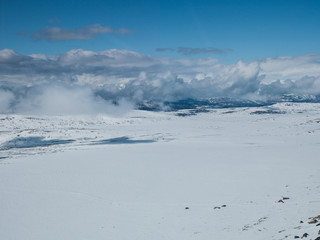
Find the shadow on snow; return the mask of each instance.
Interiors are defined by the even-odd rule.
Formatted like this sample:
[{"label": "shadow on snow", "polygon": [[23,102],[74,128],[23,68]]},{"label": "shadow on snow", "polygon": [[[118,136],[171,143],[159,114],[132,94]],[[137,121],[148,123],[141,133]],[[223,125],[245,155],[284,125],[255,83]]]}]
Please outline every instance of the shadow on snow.
[{"label": "shadow on snow", "polygon": [[63,140],[57,139],[45,140],[44,137],[38,136],[34,136],[32,137],[21,137],[10,140],[2,144],[0,150],[7,150],[17,148],[24,148],[43,147],[51,146],[53,145],[66,144],[74,142],[76,140]]},{"label": "shadow on snow", "polygon": [[112,144],[130,144],[147,143],[152,143],[156,141],[154,140],[133,140],[128,137],[124,137],[126,136],[122,137],[114,138],[99,140],[99,141],[92,142],[91,145],[95,145]]}]

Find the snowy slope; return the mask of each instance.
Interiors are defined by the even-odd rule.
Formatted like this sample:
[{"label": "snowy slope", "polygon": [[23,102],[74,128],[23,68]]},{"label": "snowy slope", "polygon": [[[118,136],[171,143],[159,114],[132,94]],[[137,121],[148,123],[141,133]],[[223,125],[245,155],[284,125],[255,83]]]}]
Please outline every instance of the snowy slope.
[{"label": "snowy slope", "polygon": [[189,116],[189,111],[164,112],[133,111],[122,117],[94,116],[45,116],[1,115],[0,120],[0,239],[147,239],[292,239],[307,233],[306,239],[315,239],[319,236],[320,192],[320,105],[312,103],[282,103],[267,107],[220,109]]}]

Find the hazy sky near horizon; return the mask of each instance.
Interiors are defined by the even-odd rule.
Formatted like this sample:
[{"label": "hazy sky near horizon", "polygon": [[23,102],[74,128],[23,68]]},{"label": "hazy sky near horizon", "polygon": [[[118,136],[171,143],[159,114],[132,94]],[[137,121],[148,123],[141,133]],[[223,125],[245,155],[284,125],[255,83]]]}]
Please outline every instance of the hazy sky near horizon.
[{"label": "hazy sky near horizon", "polygon": [[208,57],[216,58],[223,63],[234,63],[240,59],[247,61],[268,57],[291,56],[319,53],[320,31],[320,1],[308,0],[271,0],[267,1],[237,0],[147,0],[108,0],[104,1],[90,0],[73,1],[59,0],[36,0],[32,1],[16,0],[1,0],[0,23],[0,49],[8,48],[25,55],[34,54],[42,54],[51,55],[63,53],[73,49],[80,48],[93,51],[102,51],[108,49],[124,49],[154,56],[165,56],[189,58]]}]

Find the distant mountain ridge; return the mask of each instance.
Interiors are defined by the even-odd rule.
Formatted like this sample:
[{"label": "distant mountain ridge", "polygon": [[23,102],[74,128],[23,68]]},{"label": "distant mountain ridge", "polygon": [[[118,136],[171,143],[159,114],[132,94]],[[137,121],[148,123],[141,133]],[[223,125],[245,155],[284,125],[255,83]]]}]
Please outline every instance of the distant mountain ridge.
[{"label": "distant mountain ridge", "polygon": [[320,103],[320,96],[308,95],[302,95],[287,94],[279,97],[264,101],[260,100],[239,99],[224,97],[218,98],[198,99],[194,99],[190,98],[174,101],[167,101],[163,102],[155,101],[146,101],[140,102],[136,105],[137,109],[141,110],[154,111],[163,111],[161,110],[169,111],[173,111],[187,109],[200,109],[198,108],[206,109],[225,108],[248,107],[258,107],[271,105],[280,102],[291,102]]}]

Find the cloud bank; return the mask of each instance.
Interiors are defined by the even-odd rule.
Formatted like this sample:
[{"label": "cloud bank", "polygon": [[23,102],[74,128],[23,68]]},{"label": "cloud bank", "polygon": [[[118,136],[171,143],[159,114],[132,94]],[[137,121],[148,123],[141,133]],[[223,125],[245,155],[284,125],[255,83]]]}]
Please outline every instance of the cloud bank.
[{"label": "cloud bank", "polygon": [[286,94],[292,94],[300,96],[320,96],[320,55],[293,56],[270,58],[248,62],[239,61],[234,64],[226,65],[213,58],[200,58],[196,59],[161,57],[156,57],[126,50],[118,50],[114,49],[98,52],[75,49],[59,55],[50,56],[38,54],[28,55],[21,55],[10,49],[0,50],[0,112],[30,112],[38,110],[44,113],[48,108],[54,114],[62,114],[70,112],[82,113],[102,112],[111,107],[112,103],[124,101],[133,105],[145,101],[176,101],[188,98],[198,99],[226,97],[237,99],[248,99],[261,100],[276,99]]},{"label": "cloud bank", "polygon": [[57,27],[47,27],[39,30],[31,35],[31,38],[35,40],[44,40],[42,39],[52,42],[62,41],[69,40],[86,40],[95,38],[97,35],[106,34],[130,34],[131,31],[127,29],[123,28],[118,29],[116,30],[111,28],[111,27],[100,25],[102,24],[93,24],[95,25],[91,25],[83,27],[84,28],[69,29]]}]

